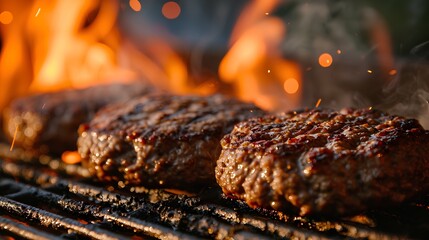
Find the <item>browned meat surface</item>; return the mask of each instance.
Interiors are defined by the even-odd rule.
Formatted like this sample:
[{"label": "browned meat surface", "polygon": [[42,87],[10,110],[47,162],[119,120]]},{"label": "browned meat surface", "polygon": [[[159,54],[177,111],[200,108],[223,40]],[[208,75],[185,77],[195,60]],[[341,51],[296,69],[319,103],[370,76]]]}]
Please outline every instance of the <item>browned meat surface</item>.
[{"label": "browned meat surface", "polygon": [[134,83],[132,84],[114,84],[102,85],[80,90],[67,90],[51,93],[47,93],[21,98],[14,101],[4,112],[4,130],[9,139],[12,140],[16,132],[15,145],[28,149],[43,153],[50,153],[59,154],[66,150],[76,150],[77,131],[80,124],[89,121],[100,108],[110,103],[127,100],[134,97],[149,93],[152,89],[147,85],[142,83]]},{"label": "browned meat surface", "polygon": [[110,106],[99,112],[93,120],[87,125],[82,127],[78,143],[78,150],[91,171],[101,180],[112,181],[118,181],[119,185],[140,185],[148,187],[159,187],[189,189],[196,189],[200,187],[215,184],[214,170],[217,159],[220,153],[220,139],[233,128],[234,124],[250,117],[260,116],[264,113],[253,105],[244,103],[218,95],[208,97],[188,96],[155,95],[136,99],[124,104]]},{"label": "browned meat surface", "polygon": [[313,214],[342,215],[354,214],[373,208],[391,206],[407,200],[429,191],[429,131],[425,131],[416,120],[402,118],[371,110],[358,110],[344,109],[339,112],[315,109],[311,110],[253,119],[237,124],[231,133],[221,140],[222,152],[216,166],[216,179],[226,195],[244,200],[251,206],[286,210],[295,209],[303,215]]}]

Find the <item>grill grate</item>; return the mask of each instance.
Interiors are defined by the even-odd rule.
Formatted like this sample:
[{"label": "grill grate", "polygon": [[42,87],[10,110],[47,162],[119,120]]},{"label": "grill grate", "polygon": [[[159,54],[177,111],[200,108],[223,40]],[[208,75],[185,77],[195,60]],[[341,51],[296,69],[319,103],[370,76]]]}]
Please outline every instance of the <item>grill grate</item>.
[{"label": "grill grate", "polygon": [[[87,178],[85,171],[78,166],[65,164],[55,159],[40,159],[31,163],[20,161],[0,160],[0,234],[15,238],[38,239],[197,239],[205,238],[214,239],[252,239],[313,238],[317,239],[330,238],[356,238],[379,239],[406,238],[424,239],[429,233],[429,204],[414,204],[387,211],[375,211],[349,219],[311,219],[273,211],[251,209],[241,202],[225,198],[218,189],[207,189],[195,196],[176,194],[161,190],[149,190],[141,188],[124,188],[102,185]],[[428,198],[420,202],[429,203]]]}]

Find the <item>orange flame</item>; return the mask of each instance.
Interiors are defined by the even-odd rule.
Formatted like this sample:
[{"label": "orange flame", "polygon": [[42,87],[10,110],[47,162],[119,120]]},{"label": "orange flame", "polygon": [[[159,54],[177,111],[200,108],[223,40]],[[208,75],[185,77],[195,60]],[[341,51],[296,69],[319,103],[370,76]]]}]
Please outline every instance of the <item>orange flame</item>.
[{"label": "orange flame", "polygon": [[[27,17],[29,14],[31,9],[26,2],[18,1],[0,1],[0,9],[5,9],[6,11],[2,12],[2,24],[0,24],[0,29],[2,40],[2,48],[0,54],[0,74],[1,78],[0,97],[0,111],[5,107],[12,98],[25,94],[32,77],[31,71],[29,71],[31,67],[31,61],[28,54],[28,48],[26,44],[26,40],[22,37],[22,33],[26,26]],[[8,17],[9,13],[12,17]]]},{"label": "orange flame", "polygon": [[[274,0],[268,1],[258,0],[260,1],[254,1],[245,8],[236,25],[231,38],[233,45],[221,62],[219,68],[219,75],[222,80],[235,86],[237,97],[245,101],[249,101],[254,102],[262,108],[270,110],[283,110],[295,107],[299,104],[301,93],[301,71],[299,66],[295,63],[284,58],[281,55],[280,45],[286,33],[285,25],[282,20],[267,15],[276,5],[278,1]],[[270,69],[267,73],[266,69]]]},{"label": "orange flame", "polygon": [[34,80],[31,85],[32,91],[39,91],[56,90],[71,87],[75,88],[84,87],[109,80],[114,75],[119,76],[121,71],[117,68],[115,50],[117,46],[115,42],[118,38],[115,28],[115,20],[117,13],[117,3],[113,1],[91,1],[80,0],[72,2],[62,1],[41,1],[33,6],[34,12],[44,9],[44,13],[28,22],[30,33],[34,39],[33,55],[34,59]]},{"label": "orange flame", "polygon": [[[31,92],[52,91],[69,88],[80,88],[111,81],[130,81],[137,78],[145,80],[161,88],[176,94],[209,94],[218,91],[219,86],[234,86],[234,95],[243,100],[254,102],[265,109],[276,110],[293,108],[299,104],[303,87],[300,67],[296,62],[286,59],[281,53],[281,44],[286,34],[286,27],[282,20],[269,14],[278,4],[279,0],[253,0],[245,7],[234,28],[230,39],[231,47],[220,63],[217,76],[194,76],[189,72],[190,66],[185,57],[173,47],[172,40],[167,37],[162,39],[151,37],[145,38],[141,45],[136,46],[119,34],[117,19],[119,8],[119,1],[109,0],[44,1],[34,0],[31,4],[14,1],[4,1],[0,3],[5,10],[0,15],[3,47],[0,57],[0,73],[2,77],[0,92],[0,111],[14,98]],[[158,14],[172,21],[180,17],[182,10],[177,1],[167,1]],[[137,12],[142,11],[142,2],[138,0],[129,0],[127,7]]]},{"label": "orange flame", "polygon": [[71,1],[43,1],[37,0],[32,2],[8,1],[0,1],[0,9],[8,9],[0,14],[0,21],[3,25],[0,29],[3,43],[0,59],[0,73],[2,77],[0,91],[0,111],[13,99],[29,92],[52,91],[67,88],[81,88],[104,82],[119,81],[129,81],[136,78],[135,72],[119,64],[121,37],[118,32],[116,24],[116,19],[119,7],[118,2],[112,0],[102,1],[87,1],[83,0]]},{"label": "orange flame", "polygon": [[[69,88],[82,88],[101,83],[115,81],[130,81],[138,78],[146,80],[163,89],[180,94],[194,93],[201,94],[213,93],[216,89],[209,77],[204,81],[196,81],[188,72],[188,65],[182,57],[172,46],[168,39],[146,39],[142,46],[134,46],[120,35],[116,22],[119,9],[119,2],[114,0],[102,0],[88,1],[84,0],[68,1],[47,1],[35,0],[30,4],[17,1],[0,1],[0,8],[6,10],[0,13],[2,44],[2,50],[0,57],[0,73],[2,77],[0,91],[0,111],[13,99],[31,92],[53,91]],[[165,3],[160,15],[172,20],[180,16],[181,8],[178,3],[171,1]],[[141,11],[142,7],[140,0],[130,0],[129,5],[135,11]]]}]

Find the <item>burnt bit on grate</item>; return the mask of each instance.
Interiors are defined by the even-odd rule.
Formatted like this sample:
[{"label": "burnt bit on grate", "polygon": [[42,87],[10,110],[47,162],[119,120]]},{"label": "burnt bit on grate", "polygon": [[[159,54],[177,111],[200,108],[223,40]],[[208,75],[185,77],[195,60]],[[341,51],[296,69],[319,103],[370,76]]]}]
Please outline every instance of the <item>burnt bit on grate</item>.
[{"label": "burnt bit on grate", "polygon": [[[418,202],[390,210],[374,211],[347,219],[320,219],[300,217],[291,213],[283,213],[272,210],[252,209],[242,202],[227,198],[216,188],[206,189],[196,195],[177,194],[162,190],[150,190],[143,188],[115,186],[107,186],[86,177],[78,165],[68,165],[54,158],[42,159],[7,160],[0,159],[0,234],[18,239],[148,239],[279,239],[297,238],[301,239],[314,238],[318,239],[331,238],[355,238],[380,239],[403,238],[424,239],[429,233],[429,197],[422,199]],[[58,161],[55,165],[51,161]]]}]

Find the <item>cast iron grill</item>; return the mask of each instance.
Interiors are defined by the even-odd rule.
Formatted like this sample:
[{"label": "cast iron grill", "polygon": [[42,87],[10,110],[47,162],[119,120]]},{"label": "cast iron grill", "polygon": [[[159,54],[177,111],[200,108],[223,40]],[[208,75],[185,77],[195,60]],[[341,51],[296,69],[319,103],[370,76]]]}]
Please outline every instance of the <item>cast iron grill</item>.
[{"label": "cast iron grill", "polygon": [[302,239],[346,238],[381,239],[404,238],[423,239],[429,235],[429,196],[418,202],[390,210],[374,211],[348,219],[320,219],[304,218],[291,214],[272,211],[251,209],[241,202],[225,198],[218,189],[207,189],[195,195],[179,194],[163,190],[150,190],[142,188],[129,188],[107,185],[91,180],[84,169],[78,165],[68,165],[59,160],[44,156],[34,160],[19,149],[10,154],[4,147],[1,155],[10,155],[0,159],[0,234],[17,239],[189,239],[283,239],[293,238]]}]

